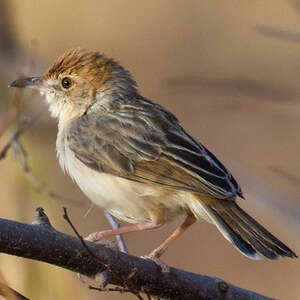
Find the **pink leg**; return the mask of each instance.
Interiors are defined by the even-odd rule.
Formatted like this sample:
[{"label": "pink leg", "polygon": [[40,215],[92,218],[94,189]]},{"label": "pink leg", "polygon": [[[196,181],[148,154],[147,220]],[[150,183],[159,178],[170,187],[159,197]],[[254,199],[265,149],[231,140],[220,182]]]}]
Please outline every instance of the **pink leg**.
[{"label": "pink leg", "polygon": [[149,223],[145,224],[139,224],[121,227],[119,228],[108,230],[97,232],[92,233],[88,235],[85,239],[85,240],[94,242],[100,240],[100,239],[113,236],[127,233],[141,231],[155,229],[160,227],[164,224],[163,223],[157,224],[152,223]]},{"label": "pink leg", "polygon": [[175,230],[171,236],[167,239],[158,247],[151,252],[150,255],[147,256],[150,258],[159,258],[175,240],[185,232],[187,228],[188,228],[197,221],[197,220],[194,215],[188,215],[183,223]]}]

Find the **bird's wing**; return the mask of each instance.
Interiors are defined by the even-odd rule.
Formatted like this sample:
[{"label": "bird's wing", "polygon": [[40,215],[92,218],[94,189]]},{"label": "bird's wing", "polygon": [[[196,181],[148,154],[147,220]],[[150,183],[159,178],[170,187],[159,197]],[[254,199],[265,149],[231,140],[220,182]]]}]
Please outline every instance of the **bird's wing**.
[{"label": "bird's wing", "polygon": [[142,183],[162,185],[169,188],[183,190],[213,196],[220,199],[234,199],[236,195],[242,196],[241,191],[235,180],[222,164],[203,146],[185,133],[174,116],[158,106],[142,107],[124,105],[118,110],[101,112],[101,109],[96,108],[73,122],[68,131],[67,139],[71,150],[79,160],[89,167],[100,172],[106,172],[124,178]]}]

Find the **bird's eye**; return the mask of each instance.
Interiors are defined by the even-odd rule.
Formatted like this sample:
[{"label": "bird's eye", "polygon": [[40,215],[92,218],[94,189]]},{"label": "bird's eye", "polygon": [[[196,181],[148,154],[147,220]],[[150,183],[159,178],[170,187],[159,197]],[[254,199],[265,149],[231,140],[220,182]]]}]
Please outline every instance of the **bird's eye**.
[{"label": "bird's eye", "polygon": [[63,88],[65,89],[69,89],[72,85],[73,84],[72,80],[68,77],[64,77],[61,82]]}]

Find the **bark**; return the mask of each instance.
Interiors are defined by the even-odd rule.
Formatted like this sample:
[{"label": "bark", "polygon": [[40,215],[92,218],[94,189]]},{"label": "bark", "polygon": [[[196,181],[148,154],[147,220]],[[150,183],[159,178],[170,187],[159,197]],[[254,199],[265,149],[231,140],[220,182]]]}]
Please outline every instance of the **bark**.
[{"label": "bark", "polygon": [[136,257],[119,251],[114,247],[108,247],[100,244],[88,242],[83,243],[80,239],[55,230],[50,223],[42,208],[37,208],[35,221],[31,224],[26,224],[4,219],[0,219],[0,252],[46,262],[91,277],[97,277],[99,284],[102,288],[109,283],[121,287],[134,293],[141,299],[140,293],[144,292],[146,294],[168,299],[234,299],[255,299],[259,300],[264,299],[272,299],[238,287],[217,278],[201,275],[170,267],[170,271],[166,273],[162,272],[158,266],[152,261]]}]

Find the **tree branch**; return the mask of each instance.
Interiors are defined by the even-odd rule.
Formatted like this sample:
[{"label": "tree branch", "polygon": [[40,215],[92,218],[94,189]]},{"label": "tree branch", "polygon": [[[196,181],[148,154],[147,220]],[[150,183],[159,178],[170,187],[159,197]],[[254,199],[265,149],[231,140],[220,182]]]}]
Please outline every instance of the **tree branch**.
[{"label": "tree branch", "polygon": [[170,272],[166,273],[161,272],[154,262],[123,253],[115,249],[109,248],[97,243],[86,242],[87,249],[78,238],[59,232],[52,227],[47,216],[43,213],[43,209],[38,207],[36,220],[31,224],[26,224],[4,219],[0,219],[0,252],[46,262],[91,277],[98,277],[103,272],[109,272],[109,283],[122,287],[126,290],[141,292],[163,298],[172,299],[224,299],[244,299],[269,300],[271,299],[249,291],[245,290],[223,281],[217,278],[196,274],[170,267]]}]

